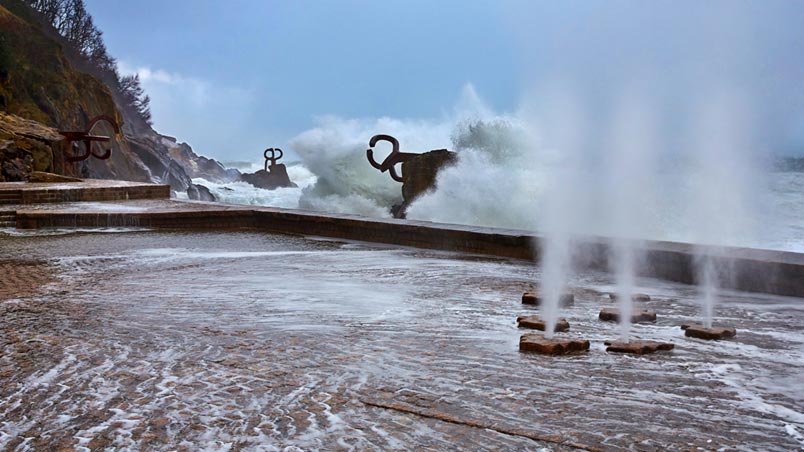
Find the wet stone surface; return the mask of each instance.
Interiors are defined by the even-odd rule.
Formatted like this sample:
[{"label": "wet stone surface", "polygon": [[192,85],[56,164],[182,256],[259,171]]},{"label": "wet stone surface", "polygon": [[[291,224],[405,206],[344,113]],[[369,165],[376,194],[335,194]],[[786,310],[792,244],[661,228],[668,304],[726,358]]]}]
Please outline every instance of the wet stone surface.
[{"label": "wet stone surface", "polygon": [[[632,301],[639,302],[646,302],[651,301],[650,295],[642,293],[635,293],[631,295]],[[613,292],[608,294],[610,300],[615,302],[619,300],[619,295]]]},{"label": "wet stone surface", "polygon": [[465,450],[494,451],[799,450],[804,442],[804,307],[799,299],[731,293],[723,297],[715,312],[715,322],[727,322],[741,331],[733,341],[679,340],[679,325],[699,319],[700,305],[696,288],[640,279],[637,286],[662,300],[662,317],[654,324],[632,326],[632,340],[678,341],[672,353],[619,356],[605,352],[604,340],[619,336],[619,324],[598,321],[599,293],[612,292],[615,283],[605,274],[583,274],[570,281],[577,300],[560,313],[572,323],[572,332],[556,335],[590,340],[590,351],[557,357],[519,351],[521,331],[513,321],[523,308],[512,300],[538,283],[539,271],[529,262],[471,257],[407,249],[391,249],[244,232],[195,234],[159,232],[7,234],[0,231],[3,262],[28,262],[39,270],[29,272],[16,265],[0,273],[0,283],[29,280],[24,291],[11,290],[0,302],[0,451],[134,451]]},{"label": "wet stone surface", "polygon": [[[517,320],[518,327],[534,329],[542,331],[546,331],[546,322],[537,315],[533,315],[529,316],[519,316]],[[553,330],[555,332],[563,332],[569,330],[570,326],[569,322],[563,318],[559,318],[556,323]]]},{"label": "wet stone surface", "polygon": [[[542,303],[542,298],[540,294],[536,292],[525,292],[522,296],[522,303],[527,305],[540,306]],[[559,305],[563,307],[567,307],[574,304],[574,294],[570,293],[565,293],[560,295],[559,301]]]},{"label": "wet stone surface", "polygon": [[732,327],[717,327],[707,328],[700,324],[685,324],[680,327],[685,331],[685,336],[709,340],[721,340],[735,337],[736,333],[736,329]]},{"label": "wet stone surface", "polygon": [[[630,323],[655,322],[657,319],[656,312],[643,309],[633,309]],[[605,308],[600,311],[599,318],[601,321],[616,322],[620,322],[620,310],[615,308]]]},{"label": "wet stone surface", "polygon": [[605,342],[607,352],[618,353],[626,353],[640,355],[649,354],[661,351],[669,351],[674,348],[674,344],[665,342],[641,340],[635,340],[637,341],[621,342]]}]

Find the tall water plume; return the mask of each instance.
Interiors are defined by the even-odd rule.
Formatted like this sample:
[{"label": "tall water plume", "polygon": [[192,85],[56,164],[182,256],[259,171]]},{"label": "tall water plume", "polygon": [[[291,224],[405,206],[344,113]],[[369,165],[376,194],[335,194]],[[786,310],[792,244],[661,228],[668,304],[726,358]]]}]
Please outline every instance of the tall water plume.
[{"label": "tall water plume", "polygon": [[539,94],[540,103],[534,110],[524,113],[536,129],[541,145],[530,157],[542,167],[550,170],[543,173],[545,187],[542,198],[531,200],[531,210],[538,219],[542,236],[540,251],[542,306],[541,314],[545,324],[545,337],[551,338],[560,313],[559,303],[572,269],[573,239],[582,223],[581,216],[585,213],[580,153],[585,126],[584,119],[575,99],[565,87],[558,86],[545,90]]},{"label": "tall water plume", "polygon": [[694,242],[698,244],[695,259],[697,279],[702,288],[700,296],[704,323],[709,328],[712,323],[720,278],[729,277],[728,260],[717,256],[722,254],[722,247],[735,243],[751,243],[758,220],[758,205],[764,184],[761,167],[751,135],[750,102],[740,91],[720,88],[701,98],[692,116],[690,156],[688,220],[695,234]]},{"label": "tall water plume", "polygon": [[610,129],[609,148],[603,152],[604,173],[607,174],[605,188],[601,191],[607,199],[601,203],[609,209],[603,219],[608,221],[609,230],[606,235],[612,237],[611,256],[617,280],[617,291],[620,314],[620,333],[622,342],[629,342],[633,294],[635,285],[635,267],[639,258],[640,246],[638,239],[646,234],[650,220],[648,206],[653,205],[653,189],[655,177],[654,159],[660,148],[657,142],[653,116],[654,105],[644,90],[633,87],[620,95],[612,115],[613,120]]}]

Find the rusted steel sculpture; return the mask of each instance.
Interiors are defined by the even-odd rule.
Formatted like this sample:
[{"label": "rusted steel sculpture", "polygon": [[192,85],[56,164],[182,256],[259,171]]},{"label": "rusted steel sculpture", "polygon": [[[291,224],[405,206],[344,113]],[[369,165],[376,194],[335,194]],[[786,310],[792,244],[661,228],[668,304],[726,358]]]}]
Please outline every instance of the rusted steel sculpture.
[{"label": "rusted steel sculpture", "polygon": [[[399,141],[393,136],[383,134],[379,134],[371,137],[369,144],[370,148],[366,150],[368,160],[371,165],[382,172],[388,171],[393,179],[398,182],[403,182],[403,178],[396,172],[395,164],[402,163],[419,154],[413,153],[407,153],[399,152]],[[379,141],[389,141],[392,145],[392,151],[381,164],[376,162],[373,155],[373,149]]]},{"label": "rusted steel sculpture", "polygon": [[90,120],[85,131],[58,131],[70,144],[70,148],[75,152],[79,149],[78,141],[83,142],[85,149],[83,154],[77,155],[67,155],[66,160],[69,162],[77,162],[86,160],[91,156],[101,160],[105,160],[110,158],[112,153],[111,149],[107,149],[101,154],[95,153],[92,149],[92,142],[108,142],[112,139],[108,136],[94,135],[90,134],[92,130],[98,122],[104,121],[110,124],[114,130],[116,135],[120,133],[119,126],[113,118],[107,115],[99,115]]},{"label": "rusted steel sculpture", "polygon": [[[265,171],[268,171],[269,165],[270,160],[270,167],[275,166],[277,161],[283,157],[283,151],[278,148],[269,148],[264,151],[265,163]],[[269,152],[271,155],[270,157],[268,156]],[[277,151],[279,155],[276,156]]]}]

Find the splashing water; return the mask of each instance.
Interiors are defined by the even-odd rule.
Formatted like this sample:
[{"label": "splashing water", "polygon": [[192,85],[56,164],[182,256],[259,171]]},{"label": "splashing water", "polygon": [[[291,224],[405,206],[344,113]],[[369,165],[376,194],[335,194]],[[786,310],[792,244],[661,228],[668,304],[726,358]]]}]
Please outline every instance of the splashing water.
[{"label": "splashing water", "polygon": [[[298,208],[300,199],[304,189],[316,183],[317,177],[303,165],[296,163],[287,165],[288,176],[298,187],[282,187],[271,190],[258,188],[246,182],[241,181],[224,183],[210,181],[202,178],[193,178],[193,183],[202,185],[208,188],[218,202],[246,205],[260,205],[284,208]],[[241,166],[241,171],[252,172],[263,169],[261,162]]]},{"label": "splashing water", "polygon": [[619,320],[621,341],[626,343],[630,341],[631,318],[631,313],[633,310],[633,302],[632,298],[634,285],[634,258],[635,250],[632,244],[624,240],[620,240],[615,246],[615,259],[617,263],[616,273],[617,279],[617,289],[620,317],[620,322]]},{"label": "splashing water", "polygon": [[557,231],[555,234],[551,233],[545,236],[543,251],[544,254],[541,265],[542,272],[541,277],[541,291],[542,299],[541,316],[545,323],[545,337],[549,339],[553,337],[560,311],[559,306],[561,295],[564,290],[569,271],[570,242],[568,236]]}]

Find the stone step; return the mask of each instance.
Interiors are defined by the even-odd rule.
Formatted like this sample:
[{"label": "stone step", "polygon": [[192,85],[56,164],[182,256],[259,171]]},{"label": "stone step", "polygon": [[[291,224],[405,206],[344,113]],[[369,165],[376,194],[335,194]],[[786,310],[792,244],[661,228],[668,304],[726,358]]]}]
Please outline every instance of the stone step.
[{"label": "stone step", "polygon": [[0,228],[16,228],[16,213],[14,212],[8,213],[10,212],[0,212]]}]

